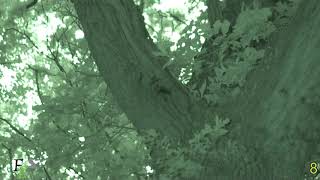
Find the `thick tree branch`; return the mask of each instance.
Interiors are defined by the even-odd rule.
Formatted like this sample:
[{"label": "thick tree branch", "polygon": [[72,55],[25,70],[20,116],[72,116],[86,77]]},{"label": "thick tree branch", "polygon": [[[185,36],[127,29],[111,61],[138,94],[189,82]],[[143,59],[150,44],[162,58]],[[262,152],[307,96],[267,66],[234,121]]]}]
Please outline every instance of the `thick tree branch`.
[{"label": "thick tree branch", "polygon": [[[276,38],[274,51],[270,52],[269,57],[250,74],[246,85],[241,95],[214,109],[223,117],[228,117],[232,120],[230,134],[219,142],[210,153],[211,163],[206,164],[210,168],[209,177],[217,177],[216,179],[227,176],[231,179],[303,179],[303,166],[312,156],[315,145],[319,144],[319,136],[316,132],[320,132],[319,115],[320,84],[319,79],[320,75],[319,62],[320,56],[318,48],[320,43],[318,32],[320,28],[320,2],[316,0],[311,0],[304,3],[298,11],[298,17],[285,33],[281,34]],[[175,137],[192,131],[194,121],[201,121],[202,116],[196,115],[201,111],[195,107],[202,107],[195,103],[184,90],[166,71],[162,70],[156,56],[157,49],[145,33],[143,21],[132,1],[126,0],[73,0],[84,30],[90,48],[100,72],[110,87],[120,106],[138,129],[151,128],[159,129],[163,133]],[[227,5],[231,13],[225,16],[233,24],[239,12],[240,4],[245,1],[228,0]],[[160,89],[166,89],[164,94]],[[310,17],[314,19],[307,21]]]},{"label": "thick tree branch", "polygon": [[[256,154],[256,162],[260,162],[262,166],[259,171],[273,176],[277,179],[285,178],[298,179],[302,179],[304,174],[302,170],[317,152],[313,151],[315,144],[319,144],[319,136],[313,133],[320,132],[320,125],[318,120],[320,116],[319,110],[320,98],[320,68],[319,64],[320,54],[318,49],[320,42],[319,36],[317,35],[320,28],[320,1],[314,0],[306,2],[302,2],[293,21],[284,33],[275,34],[271,44],[275,44],[274,48],[268,52],[268,58],[264,60],[250,75],[243,91],[240,96],[215,109],[233,120],[231,124],[233,131],[231,131],[229,138],[238,140],[249,149],[253,150],[252,154]],[[287,169],[280,169],[285,166],[291,168]],[[312,20],[306,21],[310,16]]]},{"label": "thick tree branch", "polygon": [[[199,125],[204,118],[201,112],[201,106],[195,102],[193,98],[182,84],[177,81],[167,70],[162,70],[158,49],[149,37],[142,17],[132,0],[95,0],[91,1],[87,0],[75,0],[74,4],[80,20],[92,54],[100,72],[109,86],[112,92],[120,106],[126,113],[128,117],[138,129],[147,129],[154,128],[159,130],[164,134],[173,135],[170,137],[181,137],[195,130],[194,126]],[[166,91],[161,90],[166,89]]]}]

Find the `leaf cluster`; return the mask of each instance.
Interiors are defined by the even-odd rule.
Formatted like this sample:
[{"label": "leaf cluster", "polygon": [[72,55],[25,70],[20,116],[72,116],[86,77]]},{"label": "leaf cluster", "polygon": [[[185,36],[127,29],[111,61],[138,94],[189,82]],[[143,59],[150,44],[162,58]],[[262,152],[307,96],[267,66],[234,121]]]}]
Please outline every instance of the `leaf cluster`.
[{"label": "leaf cluster", "polygon": [[[164,179],[181,179],[190,178],[195,179],[199,178],[200,173],[199,172],[203,171],[205,167],[203,163],[206,158],[208,158],[208,153],[213,150],[218,139],[227,134],[226,126],[230,123],[230,119],[223,119],[217,116],[215,116],[213,125],[207,124],[201,130],[194,134],[192,138],[185,144],[180,142],[174,142],[166,137],[163,137],[155,131],[148,131],[147,136],[145,136],[143,141],[148,145],[153,148],[165,152],[164,154],[162,153],[160,158],[157,158],[157,162],[152,162],[153,167],[156,167],[156,172]],[[151,154],[152,157],[152,151]]]},{"label": "leaf cluster", "polygon": [[[202,53],[209,57],[200,59],[196,64],[199,64],[193,69],[195,76],[205,74],[206,79],[202,81],[198,81],[202,84],[195,84],[193,88],[196,96],[206,99],[208,103],[219,103],[225,95],[231,95],[233,90],[238,87],[242,87],[245,81],[247,74],[252,70],[259,60],[263,58],[265,53],[265,45],[269,36],[275,31],[275,27],[271,21],[269,20],[272,15],[272,11],[268,8],[263,8],[261,9],[249,9],[242,11],[237,20],[235,25],[231,27],[229,21],[216,21],[213,26],[212,31],[213,37]],[[203,68],[204,65],[207,68]]]}]

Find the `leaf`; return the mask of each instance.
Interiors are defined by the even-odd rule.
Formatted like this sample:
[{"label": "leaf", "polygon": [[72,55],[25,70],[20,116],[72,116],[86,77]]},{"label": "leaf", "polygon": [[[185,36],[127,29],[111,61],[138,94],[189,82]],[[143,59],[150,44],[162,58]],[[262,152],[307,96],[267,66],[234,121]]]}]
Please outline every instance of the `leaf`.
[{"label": "leaf", "polygon": [[213,25],[213,35],[217,35],[219,33],[222,26],[222,24],[220,20],[219,20],[215,21],[215,23]]},{"label": "leaf", "polygon": [[248,46],[252,40],[259,41],[259,39],[264,39],[268,36],[273,32],[275,31],[275,27],[272,23],[268,21],[268,18],[271,17],[272,13],[270,9],[268,8],[263,8],[261,9],[247,10],[240,13],[235,26],[234,25],[234,29],[233,36],[236,37],[241,38],[241,39],[242,46]]},{"label": "leaf", "polygon": [[217,127],[217,129],[225,127],[226,125],[230,123],[230,119],[226,118],[227,119],[223,119],[219,118],[216,114],[215,119],[215,124],[216,122],[215,127],[216,129]]},{"label": "leaf", "polygon": [[240,34],[247,33],[251,28],[267,21],[270,16],[271,18],[272,13],[270,9],[268,8],[263,8],[261,9],[247,10],[240,13],[236,21],[236,24],[234,28],[234,31],[240,33]]},{"label": "leaf", "polygon": [[159,57],[166,57],[167,55],[163,52],[159,50],[160,51],[152,51],[152,55]]},{"label": "leaf", "polygon": [[257,61],[256,60],[260,59],[265,56],[264,55],[265,51],[263,50],[259,50],[258,52],[255,48],[249,47],[247,47],[244,51],[241,56],[242,57],[244,61],[251,63],[249,64],[253,64]]},{"label": "leaf", "polygon": [[228,32],[230,27],[230,22],[226,20],[225,19],[221,25],[221,31],[225,36]]}]

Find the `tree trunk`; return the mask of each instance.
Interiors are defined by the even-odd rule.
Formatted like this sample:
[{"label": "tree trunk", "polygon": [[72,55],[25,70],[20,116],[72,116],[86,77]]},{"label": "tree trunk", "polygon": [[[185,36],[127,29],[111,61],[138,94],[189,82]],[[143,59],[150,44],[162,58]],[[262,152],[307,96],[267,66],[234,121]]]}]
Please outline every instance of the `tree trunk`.
[{"label": "tree trunk", "polygon": [[202,118],[201,107],[193,99],[182,84],[177,81],[166,69],[162,69],[161,65],[167,57],[159,56],[160,52],[150,38],[145,28],[143,18],[132,0],[82,0],[80,1],[74,1],[75,6],[91,51],[100,72],[110,88],[119,105],[133,123],[137,129],[149,129],[154,128],[166,135],[177,138],[189,136]]},{"label": "tree trunk", "polygon": [[[320,159],[320,148],[319,144],[320,130],[320,60],[320,37],[318,33],[320,26],[320,2],[316,0],[306,2],[304,0],[300,5],[292,22],[283,32],[274,35],[272,42],[274,46],[267,57],[263,61],[250,75],[244,90],[241,95],[218,108],[217,111],[233,120],[231,124],[232,130],[228,138],[237,139],[237,142],[245,147],[255,160],[259,165],[255,174],[264,174],[265,179],[302,179],[305,172],[310,174],[310,161]],[[250,175],[253,169],[252,166],[246,166],[247,172],[244,174]],[[249,179],[256,177],[253,175]]]},{"label": "tree trunk", "polygon": [[[250,75],[245,88],[239,97],[230,100],[216,109],[217,113],[231,119],[230,134],[220,141],[208,156],[207,169],[204,179],[302,179],[306,169],[305,164],[320,152],[319,144],[320,116],[320,52],[320,36],[317,34],[320,28],[320,2],[316,0],[310,0],[303,3],[297,12],[297,16],[287,31],[276,35],[274,46],[269,55]],[[158,49],[147,35],[142,18],[132,0],[74,0],[74,4],[82,25],[89,47],[101,74],[111,89],[120,106],[137,129],[154,128],[174,138],[188,138],[187,134],[200,127],[204,119],[203,106],[194,100],[185,88],[172,77],[168,71],[162,69],[159,62],[163,57],[157,56]]]}]

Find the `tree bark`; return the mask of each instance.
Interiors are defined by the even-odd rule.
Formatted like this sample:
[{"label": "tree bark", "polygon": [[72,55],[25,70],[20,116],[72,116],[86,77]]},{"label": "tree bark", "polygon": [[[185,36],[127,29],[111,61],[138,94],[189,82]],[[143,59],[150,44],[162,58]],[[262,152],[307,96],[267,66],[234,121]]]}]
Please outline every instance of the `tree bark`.
[{"label": "tree bark", "polygon": [[81,0],[73,2],[83,27],[86,38],[93,56],[100,72],[110,88],[119,105],[133,123],[137,129],[149,129],[153,128],[158,130],[164,134],[176,138],[187,136],[191,134],[197,124],[201,124],[203,114],[200,105],[195,102],[183,85],[176,80],[166,69],[162,69],[160,61],[166,60],[164,56],[159,56],[160,52],[150,38],[145,28],[143,18],[132,0]]},{"label": "tree bark", "polygon": [[[320,37],[317,32],[320,27],[320,2],[316,0],[306,2],[302,2],[292,22],[284,31],[274,35],[272,42],[274,46],[270,51],[267,58],[250,74],[244,90],[240,96],[230,101],[216,110],[233,120],[231,124],[232,130],[228,138],[235,139],[249,151],[258,163],[261,168],[256,167],[256,174],[265,174],[265,179],[303,179],[304,172],[309,173],[310,165],[307,163],[320,157],[319,137],[320,127],[320,60]],[[247,170],[246,174],[253,178],[251,166],[247,166]]]},{"label": "tree bark", "polygon": [[[320,28],[320,0],[309,0],[301,5],[293,22],[286,31],[275,35],[274,46],[266,58],[250,75],[244,90],[239,96],[218,107],[215,111],[225,117],[230,117],[231,121],[230,134],[220,141],[218,145],[210,153],[208,157],[207,168],[204,179],[254,179],[303,179],[306,163],[320,152],[319,143],[320,121],[320,60],[320,38],[317,33]],[[191,133],[203,124],[204,116],[202,110],[203,106],[194,100],[185,88],[172,77],[168,71],[162,69],[159,62],[158,49],[147,35],[141,15],[131,0],[74,0],[74,4],[84,30],[89,47],[101,74],[111,89],[120,106],[137,129],[154,128],[172,137],[187,138],[186,134]]]}]

